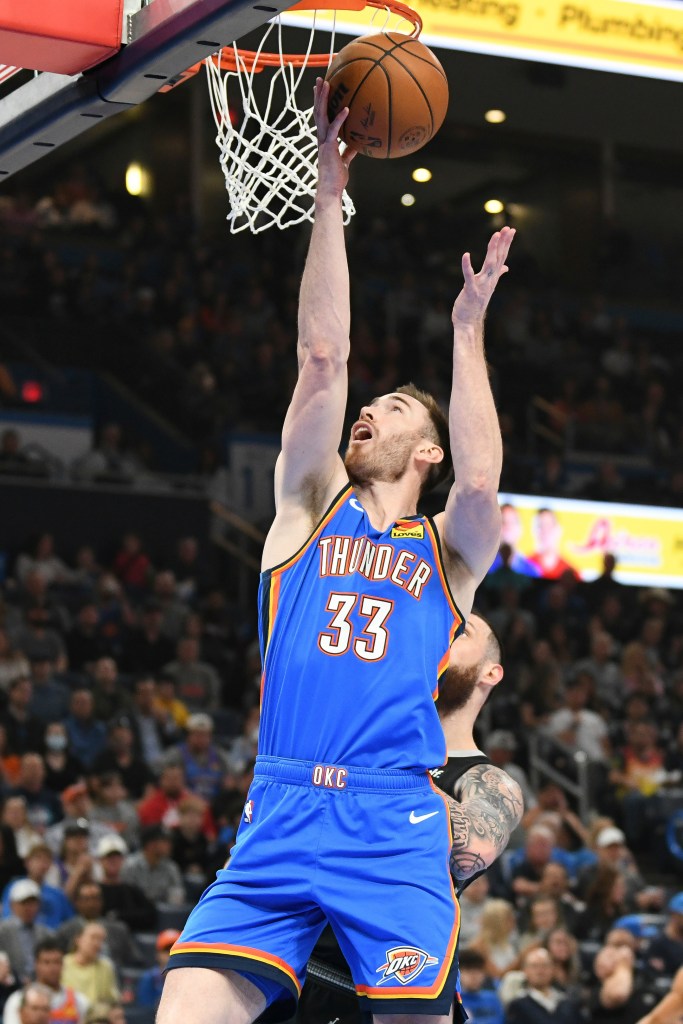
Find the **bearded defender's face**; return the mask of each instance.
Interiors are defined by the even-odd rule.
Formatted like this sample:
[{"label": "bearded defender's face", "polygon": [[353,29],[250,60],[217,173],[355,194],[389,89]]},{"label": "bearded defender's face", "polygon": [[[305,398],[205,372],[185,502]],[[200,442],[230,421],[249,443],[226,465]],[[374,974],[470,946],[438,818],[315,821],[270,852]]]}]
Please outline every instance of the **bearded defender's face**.
[{"label": "bearded defender's face", "polygon": [[418,443],[430,435],[430,424],[428,415],[422,404],[408,395],[392,394],[377,399],[362,409],[360,419],[353,425],[345,458],[345,466],[351,483],[360,486],[379,481],[394,482],[402,478],[409,466],[411,458]]},{"label": "bearded defender's face", "polygon": [[442,675],[439,686],[438,708],[441,715],[460,710],[467,705],[475,690],[479,679],[480,665],[460,666],[452,663]]},{"label": "bearded defender's face", "polygon": [[474,692],[487,664],[487,645],[490,629],[480,617],[472,613],[467,621],[464,630],[452,644],[450,654],[449,665],[440,680],[438,706],[440,715],[461,709],[468,703]]}]

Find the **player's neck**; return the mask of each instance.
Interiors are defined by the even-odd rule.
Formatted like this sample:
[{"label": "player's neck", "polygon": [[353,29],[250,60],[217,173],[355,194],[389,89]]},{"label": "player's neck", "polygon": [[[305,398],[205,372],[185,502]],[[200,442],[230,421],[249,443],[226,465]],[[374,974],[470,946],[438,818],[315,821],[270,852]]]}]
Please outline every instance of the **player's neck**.
[{"label": "player's neck", "polygon": [[447,750],[452,751],[474,751],[478,750],[473,734],[473,728],[477,713],[473,714],[465,707],[453,712],[440,720],[446,740]]},{"label": "player's neck", "polygon": [[394,482],[380,481],[354,486],[354,493],[366,512],[374,528],[382,532],[402,517],[416,515],[419,490],[414,481],[404,478]]}]

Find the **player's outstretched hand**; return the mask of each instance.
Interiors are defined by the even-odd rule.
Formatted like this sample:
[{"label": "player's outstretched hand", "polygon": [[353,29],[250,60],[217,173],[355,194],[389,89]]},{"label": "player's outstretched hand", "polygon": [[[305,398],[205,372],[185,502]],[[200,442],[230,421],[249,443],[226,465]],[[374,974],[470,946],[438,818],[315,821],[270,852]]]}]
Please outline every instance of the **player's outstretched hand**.
[{"label": "player's outstretched hand", "polygon": [[464,285],[454,304],[452,315],[453,322],[470,323],[482,320],[492,295],[501,276],[508,271],[506,260],[516,230],[506,226],[492,236],[489,242],[485,259],[481,270],[477,274],[473,270],[470,253],[465,253],[462,259],[462,267],[464,279]]},{"label": "player's outstretched hand", "polygon": [[314,89],[314,118],[317,132],[318,148],[318,194],[326,194],[341,195],[348,182],[349,174],[349,166],[357,151],[346,147],[340,152],[339,137],[341,127],[348,114],[348,108],[344,107],[330,123],[328,115],[329,83],[318,77]]}]

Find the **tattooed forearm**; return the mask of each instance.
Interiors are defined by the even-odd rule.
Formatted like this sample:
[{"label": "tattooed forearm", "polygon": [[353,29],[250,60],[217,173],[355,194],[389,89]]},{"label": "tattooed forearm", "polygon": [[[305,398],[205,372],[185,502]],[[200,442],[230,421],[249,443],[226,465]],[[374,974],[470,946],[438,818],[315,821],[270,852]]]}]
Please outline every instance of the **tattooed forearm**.
[{"label": "tattooed forearm", "polygon": [[464,880],[487,867],[501,854],[507,845],[511,833],[521,819],[523,811],[523,801],[520,788],[504,771],[488,765],[478,765],[466,772],[457,783],[455,792],[456,800],[448,798],[453,842],[451,858],[451,870],[456,878]]}]

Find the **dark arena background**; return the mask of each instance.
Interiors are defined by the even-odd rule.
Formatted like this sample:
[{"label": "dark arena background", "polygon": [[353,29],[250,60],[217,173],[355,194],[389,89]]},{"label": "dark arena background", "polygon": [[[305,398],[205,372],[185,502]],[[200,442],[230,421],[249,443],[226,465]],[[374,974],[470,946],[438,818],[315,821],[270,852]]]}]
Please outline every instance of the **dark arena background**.
[{"label": "dark arena background", "polygon": [[[450,105],[444,126],[421,152],[395,161],[355,159],[348,190],[357,209],[347,228],[352,298],[349,422],[367,401],[411,380],[448,405],[452,345],[451,306],[462,282],[461,254],[480,266],[491,231],[508,223],[518,234],[486,322],[486,350],[504,443],[501,498],[504,544],[475,601],[501,637],[506,675],[478,722],[477,744],[522,786],[527,810],[503,857],[463,895],[460,946],[464,1005],[475,1024],[541,1020],[639,1023],[671,989],[683,951],[683,4],[605,0],[587,5],[423,1],[424,37],[449,77]],[[272,481],[281,425],[296,378],[297,299],[310,225],[232,235],[204,72],[163,95],[133,53],[167,0],[124,4],[133,42],[101,52],[87,73],[22,71],[0,84],[0,870],[5,919],[13,920],[8,887],[19,877],[43,892],[39,921],[65,953],[62,981],[79,991],[70,945],[83,919],[103,923],[108,985],[83,989],[76,1024],[152,1024],[169,949],[197,897],[230,855],[257,753],[260,679],[256,602],[261,546],[273,514]],[[342,965],[334,961],[300,1011],[301,1024],[356,1020]],[[35,950],[18,949],[5,920],[0,923],[0,998],[6,1024],[18,1021],[15,993],[32,974]],[[102,105],[83,131],[58,109],[65,89]],[[550,994],[525,1017],[518,1007],[552,970]],[[16,65],[7,37],[0,29],[0,58]],[[444,506],[444,486],[425,505],[430,513]],[[233,29],[256,32],[264,14]],[[56,141],[40,141],[54,123]]]}]

